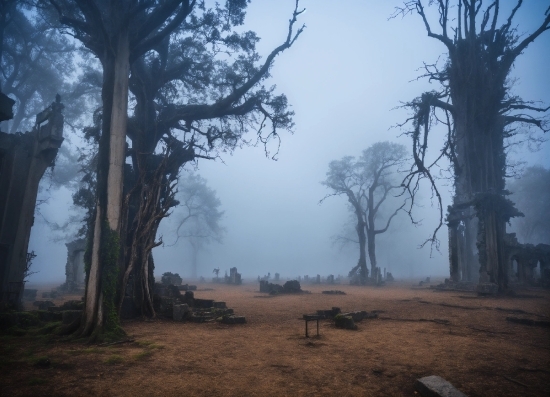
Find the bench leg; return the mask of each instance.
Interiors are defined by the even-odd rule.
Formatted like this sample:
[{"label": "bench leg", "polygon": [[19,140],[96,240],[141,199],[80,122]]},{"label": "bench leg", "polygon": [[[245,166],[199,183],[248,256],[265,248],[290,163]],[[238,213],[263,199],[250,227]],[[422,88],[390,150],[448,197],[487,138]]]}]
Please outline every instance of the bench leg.
[{"label": "bench leg", "polygon": [[306,319],[305,324],[305,330],[306,338],[310,337],[309,336],[308,333],[308,322]]},{"label": "bench leg", "polygon": [[317,320],[317,337],[319,337],[319,320]]}]

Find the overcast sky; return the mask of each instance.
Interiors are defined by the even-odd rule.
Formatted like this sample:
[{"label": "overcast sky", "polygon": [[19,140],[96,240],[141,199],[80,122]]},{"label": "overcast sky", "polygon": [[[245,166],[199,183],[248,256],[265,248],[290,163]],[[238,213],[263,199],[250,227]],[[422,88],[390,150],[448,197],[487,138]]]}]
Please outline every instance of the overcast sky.
[{"label": "overcast sky", "polygon": [[[277,90],[286,94],[296,114],[294,134],[284,133],[277,162],[266,158],[262,147],[246,147],[224,157],[222,161],[200,161],[198,171],[216,191],[225,212],[223,224],[227,231],[222,244],[212,244],[199,258],[199,276],[212,277],[212,268],[219,267],[222,274],[234,265],[247,278],[278,272],[283,276],[345,274],[357,263],[358,255],[355,246],[342,250],[331,244],[331,236],[339,233],[348,217],[345,197],[335,197],[318,204],[328,192],[320,183],[325,177],[329,162],[347,155],[358,156],[363,149],[378,141],[387,140],[409,144],[409,139],[398,136],[400,131],[391,127],[406,118],[406,112],[395,107],[427,90],[438,89],[424,80],[415,81],[424,62],[433,63],[444,53],[444,45],[428,37],[421,19],[417,15],[387,20],[400,1],[362,0],[302,0],[300,4],[308,10],[298,20],[308,26],[293,47],[277,57],[270,82],[277,85]],[[440,231],[441,251],[430,254],[430,248],[418,249],[437,223],[437,209],[430,204],[430,192],[426,190],[416,216],[423,219],[422,226],[414,229],[405,218],[397,219],[392,230],[380,239],[378,252],[380,266],[392,271],[398,277],[448,276],[447,230]],[[550,32],[546,32],[519,57],[512,74],[517,80],[512,91],[526,99],[550,102]],[[256,32],[262,39],[258,48],[264,56],[285,40],[294,0],[256,0],[249,6],[245,28]],[[66,252],[64,242],[51,242],[49,228],[37,221],[32,231],[30,249],[38,253],[30,281],[63,281]],[[184,240],[172,247],[159,247],[154,250],[157,275],[170,271],[190,276],[189,249]],[[542,21],[547,1],[527,0],[515,19],[521,33],[533,31]],[[42,210],[49,217],[63,217],[70,206],[70,194],[62,188]],[[511,155],[528,163],[550,166],[550,146],[547,142],[538,153],[529,152],[526,147],[519,148]],[[166,221],[160,231],[166,243],[173,242],[173,227]],[[440,180],[445,201],[444,208],[450,203],[449,186]],[[504,15],[516,1],[505,1],[500,14]],[[437,136],[430,149],[437,152],[440,141]]]}]

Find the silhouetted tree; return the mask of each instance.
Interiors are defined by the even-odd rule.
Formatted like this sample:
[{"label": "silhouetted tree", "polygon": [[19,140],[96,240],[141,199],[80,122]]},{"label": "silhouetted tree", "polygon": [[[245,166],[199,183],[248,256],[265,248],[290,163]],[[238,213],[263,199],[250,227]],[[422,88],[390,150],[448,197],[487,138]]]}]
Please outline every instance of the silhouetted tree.
[{"label": "silhouetted tree", "polygon": [[[481,0],[430,1],[429,5],[435,5],[439,11],[438,31],[434,30],[425,11],[422,0],[406,1],[396,14],[416,13],[422,18],[429,37],[436,39],[446,47],[447,59],[442,69],[435,65],[425,65],[426,77],[441,84],[441,90],[427,92],[406,105],[414,113],[408,121],[412,128],[407,132],[412,139],[414,165],[404,183],[413,193],[418,187],[419,178],[428,178],[439,201],[440,222],[429,242],[437,244],[436,234],[443,221],[441,199],[431,171],[443,156],[448,157],[453,167],[455,194],[447,218],[449,229],[451,278],[456,279],[478,279],[472,268],[475,261],[473,249],[478,247],[479,281],[496,283],[501,291],[507,288],[507,268],[504,258],[504,238],[506,221],[520,214],[506,197],[504,181],[506,167],[505,140],[518,132],[509,126],[519,123],[546,131],[545,120],[535,116],[536,112],[544,112],[548,110],[511,94],[508,82],[510,71],[517,57],[539,36],[550,28],[550,7],[546,11],[546,16],[538,28],[530,34],[520,37],[512,24],[514,16],[522,4],[521,0],[517,2],[510,14],[499,27],[500,2],[496,0],[484,6]],[[443,147],[435,160],[427,154],[430,127],[439,120],[448,127],[447,138]]]},{"label": "silhouetted tree", "polygon": [[179,193],[177,197],[180,203],[178,208],[182,208],[178,212],[178,216],[175,220],[177,224],[176,232],[177,238],[185,238],[191,247],[191,253],[192,277],[196,279],[197,275],[198,254],[205,246],[215,241],[220,243],[225,230],[220,224],[224,212],[219,209],[221,203],[214,190],[207,186],[206,180],[198,175],[192,173],[185,176],[179,183]]},{"label": "silhouetted tree", "polygon": [[407,203],[405,198],[387,219],[385,226],[379,229],[376,228],[376,221],[381,206],[386,200],[391,191],[397,189],[402,191],[402,187],[394,182],[394,177],[399,168],[406,160],[406,148],[402,145],[389,142],[378,142],[367,148],[357,160],[353,157],[349,156],[330,162],[327,178],[321,183],[334,191],[320,201],[332,196],[346,196],[356,219],[356,229],[359,245],[359,260],[357,266],[350,271],[350,276],[359,271],[360,280],[364,283],[368,277],[366,254],[367,248],[371,267],[371,275],[375,274],[377,268],[375,244],[376,235],[386,232],[392,220]]}]

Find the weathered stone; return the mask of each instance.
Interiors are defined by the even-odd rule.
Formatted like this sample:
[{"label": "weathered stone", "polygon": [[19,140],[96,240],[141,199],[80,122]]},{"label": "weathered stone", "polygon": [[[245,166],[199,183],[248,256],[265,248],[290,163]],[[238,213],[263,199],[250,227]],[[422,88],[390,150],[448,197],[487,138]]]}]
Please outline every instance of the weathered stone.
[{"label": "weathered stone", "polygon": [[494,283],[486,282],[481,282],[477,285],[476,290],[479,295],[496,295],[498,292],[498,285]]},{"label": "weathered stone", "polygon": [[322,291],[322,294],[337,295],[345,295],[347,294],[343,291],[337,290],[325,290],[327,291]]},{"label": "weathered stone", "polygon": [[424,397],[468,397],[463,393],[457,389],[450,383],[444,379],[438,376],[433,375],[431,376],[424,377],[416,380],[415,385],[416,390]]},{"label": "weathered stone", "polygon": [[222,323],[227,324],[245,324],[246,322],[246,320],[244,316],[235,316],[231,315],[233,316],[223,316],[221,320]]},{"label": "weathered stone", "polygon": [[174,304],[173,307],[173,320],[176,321],[182,321],[187,314],[190,310],[188,305],[186,304]]},{"label": "weathered stone", "polygon": [[194,299],[194,307],[199,308],[212,308],[214,304],[214,300],[204,299]]},{"label": "weathered stone", "polygon": [[353,318],[352,317],[348,315],[338,314],[338,315],[334,317],[335,325],[336,327],[345,329],[356,330],[357,326],[354,322]]},{"label": "weathered stone", "polygon": [[[24,286],[24,280],[33,257],[33,253],[28,251],[29,238],[34,219],[37,194],[39,183],[46,169],[51,166],[63,141],[63,120],[61,99],[58,95],[55,101],[45,110],[37,115],[35,125],[32,131],[24,133],[9,134],[0,131],[0,152],[2,172],[0,174],[0,307],[21,308]],[[0,94],[0,119],[8,118],[13,114],[10,108],[14,101]]]},{"label": "weathered stone", "polygon": [[217,301],[213,302],[213,306],[214,308],[223,309],[227,308],[226,302],[215,302]]}]

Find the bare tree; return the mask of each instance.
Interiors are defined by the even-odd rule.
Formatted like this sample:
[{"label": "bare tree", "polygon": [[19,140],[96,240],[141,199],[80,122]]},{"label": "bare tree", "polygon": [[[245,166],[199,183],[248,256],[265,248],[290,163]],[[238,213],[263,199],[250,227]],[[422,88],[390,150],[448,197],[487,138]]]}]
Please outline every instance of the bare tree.
[{"label": "bare tree", "polygon": [[177,197],[180,203],[176,221],[177,225],[176,232],[177,239],[183,238],[188,241],[191,248],[192,263],[191,261],[192,278],[197,278],[198,254],[207,245],[213,242],[221,243],[225,230],[220,224],[224,212],[219,209],[221,202],[217,196],[215,191],[208,186],[205,179],[196,174],[191,173],[179,181],[179,193]]},{"label": "bare tree", "polygon": [[[507,266],[504,262],[506,221],[520,214],[506,197],[504,181],[507,165],[505,150],[506,140],[519,132],[511,126],[517,123],[547,131],[547,120],[535,115],[549,109],[511,94],[508,80],[511,69],[516,59],[533,41],[550,28],[550,7],[538,28],[521,38],[513,24],[513,19],[522,4],[522,0],[518,1],[509,15],[499,27],[501,2],[495,0],[484,6],[481,0],[430,1],[438,10],[438,30],[434,29],[421,0],[406,1],[403,7],[397,9],[396,14],[416,13],[422,18],[429,37],[440,41],[447,49],[447,59],[443,67],[425,64],[425,76],[441,85],[440,90],[427,92],[405,105],[412,110],[412,116],[403,124],[411,127],[406,133],[411,137],[414,163],[404,183],[414,193],[418,188],[420,178],[428,178],[439,202],[440,222],[429,241],[437,244],[436,234],[443,223],[443,210],[439,193],[431,171],[444,156],[449,159],[453,167],[455,192],[452,206],[448,209],[449,242],[451,277],[455,280],[476,280],[478,276],[473,266],[476,261],[473,250],[478,247],[479,283],[497,283],[500,291],[507,288]],[[446,141],[434,162],[427,154],[429,133],[433,124],[441,121],[448,128]]]},{"label": "bare tree", "polygon": [[379,215],[380,209],[390,193],[396,189],[402,193],[402,188],[399,184],[395,184],[393,176],[401,165],[406,161],[406,148],[402,145],[389,142],[378,142],[366,149],[358,159],[348,156],[330,163],[326,178],[322,183],[333,191],[321,200],[334,196],[346,196],[356,219],[356,229],[359,245],[359,257],[358,264],[350,272],[350,276],[354,275],[358,270],[361,283],[366,283],[368,276],[366,256],[367,249],[371,266],[371,276],[376,277],[377,268],[375,239],[377,235],[387,231],[393,219],[407,204],[407,199],[403,199],[402,203],[393,211],[382,228],[376,228],[376,220]]}]

